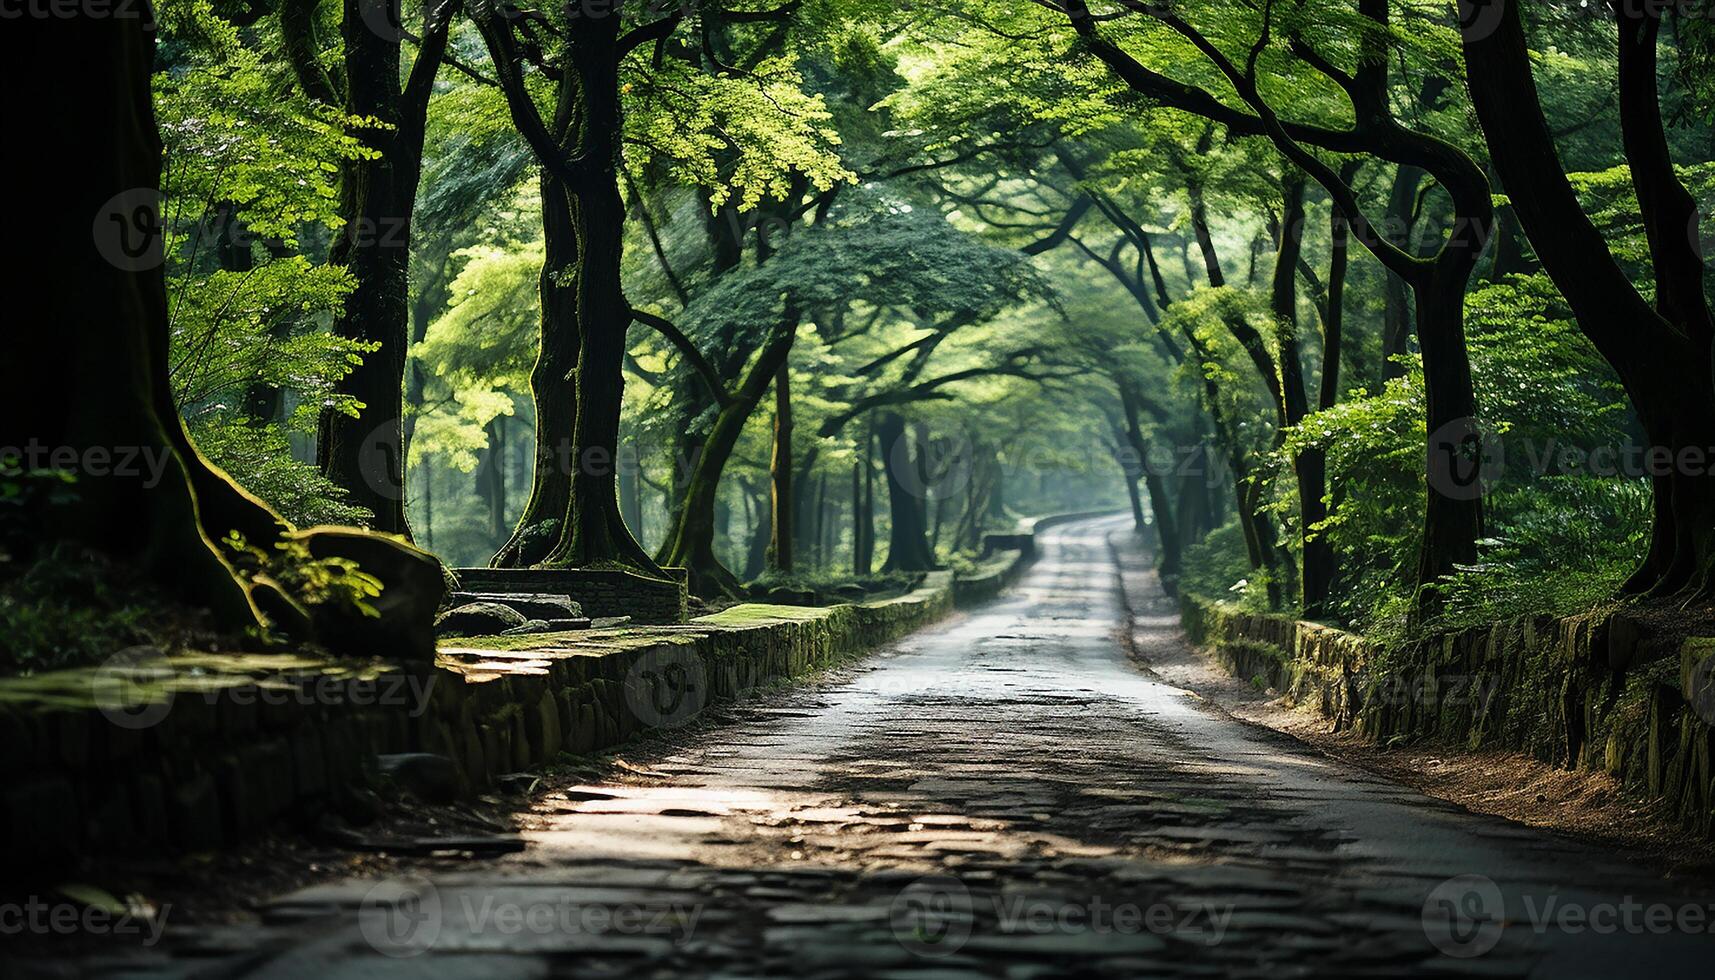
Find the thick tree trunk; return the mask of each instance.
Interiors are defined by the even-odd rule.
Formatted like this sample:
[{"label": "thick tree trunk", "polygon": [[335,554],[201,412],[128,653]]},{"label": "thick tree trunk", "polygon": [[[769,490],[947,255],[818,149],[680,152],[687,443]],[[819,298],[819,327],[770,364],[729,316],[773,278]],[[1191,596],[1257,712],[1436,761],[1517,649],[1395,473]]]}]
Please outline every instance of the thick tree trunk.
[{"label": "thick tree trunk", "polygon": [[572,441],[576,404],[573,376],[580,348],[577,293],[572,283],[579,253],[571,203],[563,182],[545,171],[540,180],[544,251],[544,264],[538,279],[539,311],[539,349],[529,378],[535,412],[534,460],[530,494],[511,537],[490,562],[495,567],[529,567],[544,561],[560,537],[571,501]]},{"label": "thick tree trunk", "polygon": [[[1515,212],[1545,270],[1567,300],[1581,328],[1619,376],[1643,423],[1652,454],[1676,462],[1689,450],[1700,460],[1715,441],[1715,390],[1711,387],[1710,358],[1715,349],[1701,263],[1695,260],[1696,220],[1666,155],[1654,62],[1655,26],[1640,22],[1649,12],[1629,7],[1619,19],[1620,116],[1624,141],[1657,280],[1655,309],[1646,302],[1610,253],[1601,233],[1584,213],[1561,164],[1539,102],[1522,22],[1515,4],[1474,0],[1461,8],[1467,19],[1464,53],[1470,92],[1494,162]],[[1652,475],[1654,519],[1649,553],[1625,585],[1628,592],[1668,595],[1690,588],[1708,594],[1715,563],[1715,476],[1671,463]]]},{"label": "thick tree trunk", "polygon": [[[199,520],[196,469],[227,482],[191,449],[172,403],[167,376],[168,324],[158,201],[161,150],[149,93],[154,44],[143,17],[79,18],[15,22],[7,31],[8,65],[18,89],[9,131],[32,148],[8,160],[15,182],[60,211],[57,220],[39,223],[30,234],[8,235],[8,266],[23,302],[36,311],[42,323],[12,332],[19,364],[30,365],[5,387],[0,445],[26,452],[38,445],[50,456],[5,461],[22,469],[72,469],[78,477],[75,502],[47,509],[41,539],[74,538],[135,561],[191,603],[211,609],[226,627],[258,626],[262,620],[245,587],[213,541],[224,529]],[[133,461],[96,477],[88,460],[117,457],[123,446]],[[75,126],[62,117],[67,103],[84,107]]]},{"label": "thick tree trunk", "polygon": [[1427,492],[1423,540],[1416,576],[1422,592],[1418,613],[1425,616],[1440,609],[1435,584],[1459,565],[1476,562],[1476,540],[1482,536],[1482,440],[1475,421],[1476,408],[1463,324],[1464,291],[1475,256],[1470,254],[1463,260],[1437,262],[1434,272],[1414,285],[1418,337],[1423,356],[1426,396],[1426,423],[1429,432]]},{"label": "thick tree trunk", "polygon": [[576,284],[579,345],[574,380],[576,407],[571,443],[574,450],[570,504],[560,541],[546,563],[565,567],[617,562],[660,576],[660,569],[634,538],[619,512],[615,462],[618,456],[627,331],[634,317],[622,287],[621,268],[625,211],[617,183],[619,120],[617,17],[574,19],[573,63],[583,82],[582,152],[586,159],[599,162],[596,173],[573,194],[573,219],[579,250]]},{"label": "thick tree trunk", "polygon": [[[369,534],[327,532],[302,536],[317,557],[361,556],[362,568],[382,578],[381,617],[371,631],[320,609],[308,611],[274,582],[242,579],[216,543],[235,530],[265,548],[293,529],[195,452],[173,404],[168,374],[168,312],[159,208],[160,142],[151,104],[152,20],[146,7],[137,17],[22,19],[5,32],[3,56],[18,83],[10,131],[32,150],[12,157],[13,186],[26,187],[59,209],[58,218],[8,239],[6,260],[19,285],[19,301],[37,311],[45,328],[17,332],[20,362],[30,366],[0,392],[0,446],[20,448],[26,458],[6,461],[26,469],[71,470],[77,478],[73,500],[43,506],[36,540],[77,539],[127,560],[195,606],[209,609],[222,628],[278,628],[341,650],[365,644],[374,652],[422,655],[433,647],[429,623],[438,594],[421,593],[425,580],[440,581],[435,561],[414,549]],[[76,126],[65,123],[66,104],[82,106]]]},{"label": "thick tree trunk", "polygon": [[922,489],[924,485],[921,474],[913,469],[922,462],[912,458],[904,419],[895,412],[883,412],[878,418],[877,429],[890,508],[890,547],[883,571],[927,571],[938,567],[928,543]]}]

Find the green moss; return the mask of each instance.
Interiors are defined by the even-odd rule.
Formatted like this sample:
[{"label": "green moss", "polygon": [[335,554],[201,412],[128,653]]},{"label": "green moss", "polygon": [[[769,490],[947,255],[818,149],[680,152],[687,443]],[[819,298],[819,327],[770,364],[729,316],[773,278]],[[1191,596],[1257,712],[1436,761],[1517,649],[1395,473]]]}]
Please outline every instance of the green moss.
[{"label": "green moss", "polygon": [[780,622],[806,622],[828,618],[831,608],[767,604],[763,603],[746,603],[730,607],[720,612],[693,620],[697,624],[727,627],[754,626]]}]

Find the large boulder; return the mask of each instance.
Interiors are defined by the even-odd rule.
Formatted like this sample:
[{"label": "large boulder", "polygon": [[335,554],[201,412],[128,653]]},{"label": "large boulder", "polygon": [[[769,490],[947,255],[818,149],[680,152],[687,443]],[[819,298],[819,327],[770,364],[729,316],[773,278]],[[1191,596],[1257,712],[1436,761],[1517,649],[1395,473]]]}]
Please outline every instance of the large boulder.
[{"label": "large boulder", "polygon": [[496,635],[524,626],[531,621],[528,617],[510,606],[496,602],[478,601],[457,606],[440,615],[435,622],[436,631],[441,634],[456,634],[468,636]]},{"label": "large boulder", "polygon": [[355,562],[359,569],[381,581],[381,594],[367,601],[376,616],[342,603],[321,603],[310,608],[316,639],[335,654],[354,656],[377,656],[432,663],[435,653],[435,616],[447,584],[439,560],[399,538],[352,528],[325,526],[296,531],[290,537],[304,544],[313,559],[344,558]]}]

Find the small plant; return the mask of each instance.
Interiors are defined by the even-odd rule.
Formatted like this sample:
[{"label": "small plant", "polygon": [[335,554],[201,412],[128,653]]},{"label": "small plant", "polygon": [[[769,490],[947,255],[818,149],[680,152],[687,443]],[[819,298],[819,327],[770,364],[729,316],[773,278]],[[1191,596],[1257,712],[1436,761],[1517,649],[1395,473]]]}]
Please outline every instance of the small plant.
[{"label": "small plant", "polygon": [[384,585],[378,578],[362,570],[354,560],[341,557],[315,558],[303,542],[287,539],[276,543],[272,552],[251,544],[238,532],[230,532],[225,542],[240,569],[254,575],[265,574],[274,579],[306,606],[329,606],[348,609],[368,618],[379,618],[380,612],[368,601],[381,595]]}]

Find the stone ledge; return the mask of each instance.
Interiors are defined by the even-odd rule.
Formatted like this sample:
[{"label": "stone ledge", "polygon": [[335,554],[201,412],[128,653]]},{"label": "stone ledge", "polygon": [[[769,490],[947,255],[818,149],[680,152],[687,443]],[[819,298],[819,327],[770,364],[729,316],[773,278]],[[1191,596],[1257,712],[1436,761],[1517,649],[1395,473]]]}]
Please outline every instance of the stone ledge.
[{"label": "stone ledge", "polygon": [[1399,738],[1423,738],[1470,750],[1496,748],[1522,751],[1554,765],[1609,772],[1637,797],[1663,800],[1681,824],[1704,836],[1715,836],[1715,692],[1710,690],[1715,638],[1692,637],[1681,644],[1677,656],[1634,665],[1622,673],[1609,667],[1609,614],[1590,613],[1563,618],[1526,617],[1434,637],[1401,649],[1384,649],[1344,630],[1281,616],[1247,612],[1196,596],[1181,597],[1181,618],[1188,637],[1242,679],[1260,677],[1293,703],[1311,704],[1341,728],[1383,743]]},{"label": "stone ledge", "polygon": [[955,606],[961,609],[988,601],[996,597],[1015,580],[1024,568],[1028,566],[1030,559],[1022,549],[1000,551],[982,561],[971,574],[955,577],[953,584]]}]

